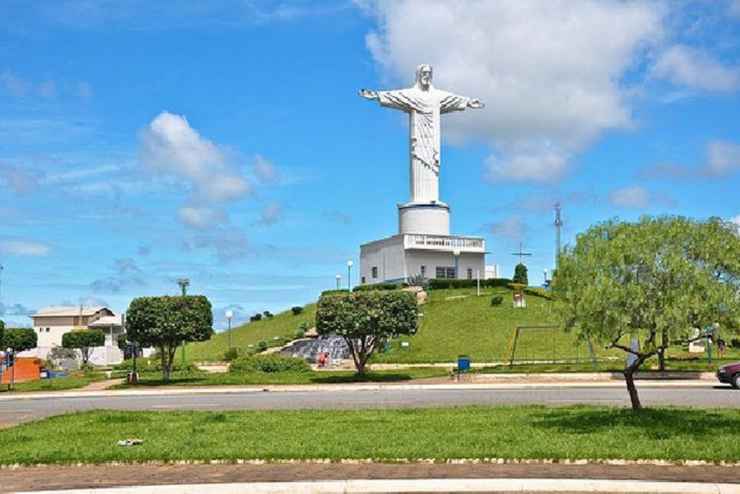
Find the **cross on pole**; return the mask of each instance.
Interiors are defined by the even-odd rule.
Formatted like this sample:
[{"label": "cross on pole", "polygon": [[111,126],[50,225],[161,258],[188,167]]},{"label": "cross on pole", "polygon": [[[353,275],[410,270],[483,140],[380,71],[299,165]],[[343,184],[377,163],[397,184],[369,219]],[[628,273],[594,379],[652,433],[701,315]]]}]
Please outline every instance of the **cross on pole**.
[{"label": "cross on pole", "polygon": [[519,258],[519,263],[523,265],[523,257],[530,256],[532,256],[532,253],[526,252],[523,251],[523,246],[521,242],[520,243],[518,252],[512,253],[512,255],[520,257]]}]

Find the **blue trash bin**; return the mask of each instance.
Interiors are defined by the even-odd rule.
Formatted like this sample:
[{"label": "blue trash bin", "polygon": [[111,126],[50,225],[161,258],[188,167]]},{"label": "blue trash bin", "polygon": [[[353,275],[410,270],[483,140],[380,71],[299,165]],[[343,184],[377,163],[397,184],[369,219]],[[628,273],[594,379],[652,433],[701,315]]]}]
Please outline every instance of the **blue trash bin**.
[{"label": "blue trash bin", "polygon": [[461,373],[467,372],[470,370],[470,366],[471,362],[470,357],[466,356],[460,356],[459,355],[457,364],[458,370],[458,372]]}]

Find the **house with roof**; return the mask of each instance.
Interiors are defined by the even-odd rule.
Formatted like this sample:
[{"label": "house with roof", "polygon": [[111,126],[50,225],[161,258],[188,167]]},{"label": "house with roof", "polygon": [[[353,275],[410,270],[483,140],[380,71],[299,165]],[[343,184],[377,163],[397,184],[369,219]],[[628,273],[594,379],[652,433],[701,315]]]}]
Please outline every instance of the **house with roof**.
[{"label": "house with roof", "polygon": [[41,309],[32,316],[34,330],[37,334],[38,340],[37,348],[23,353],[26,355],[46,359],[53,348],[62,345],[62,336],[66,333],[76,329],[99,329],[105,334],[105,344],[100,347],[95,347],[91,353],[90,362],[95,365],[111,365],[119,363],[123,360],[123,354],[117,345],[118,336],[123,333],[123,323],[121,315],[117,315],[109,308],[102,306],[87,307],[83,306],[54,306]]}]

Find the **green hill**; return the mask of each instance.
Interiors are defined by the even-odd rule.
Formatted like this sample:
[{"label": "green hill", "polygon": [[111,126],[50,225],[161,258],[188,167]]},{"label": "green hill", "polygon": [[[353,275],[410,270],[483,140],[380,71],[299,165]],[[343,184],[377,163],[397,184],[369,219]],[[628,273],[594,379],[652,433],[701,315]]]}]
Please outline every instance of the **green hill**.
[{"label": "green hill", "polygon": [[[428,302],[422,306],[423,315],[417,334],[411,337],[404,337],[393,341],[388,351],[375,356],[374,362],[420,363],[435,362],[454,362],[459,355],[469,355],[474,362],[490,362],[507,360],[510,355],[513,337],[517,326],[536,326],[556,324],[551,301],[546,298],[530,294],[526,296],[527,308],[513,308],[512,291],[505,288],[484,289],[478,297],[475,289],[430,290]],[[529,330],[521,333],[517,346],[517,360],[537,360],[587,358],[589,354],[585,344],[579,344],[572,334],[567,334],[560,330]],[[503,303],[497,306],[491,306],[492,295],[502,295]],[[409,347],[402,347],[401,342],[408,342]]]},{"label": "green hill", "polygon": [[[265,318],[261,320],[242,325],[232,329],[232,346],[242,350],[247,349],[250,344],[256,346],[260,341],[266,341],[269,346],[283,345],[288,341],[293,339],[296,331],[303,323],[307,323],[310,328],[314,326],[316,308],[315,304],[308,304],[301,314],[295,315],[290,311],[282,312],[269,319]],[[190,344],[187,347],[186,352],[188,360],[196,362],[201,361],[222,361],[229,344],[227,331],[215,334],[209,341]]]}]

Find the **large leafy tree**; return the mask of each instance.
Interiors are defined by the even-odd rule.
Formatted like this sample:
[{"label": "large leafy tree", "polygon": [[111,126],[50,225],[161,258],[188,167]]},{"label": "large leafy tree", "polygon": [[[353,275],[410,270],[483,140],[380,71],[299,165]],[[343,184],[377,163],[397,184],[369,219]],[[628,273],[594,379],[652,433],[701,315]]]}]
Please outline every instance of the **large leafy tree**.
[{"label": "large leafy tree", "polygon": [[663,355],[671,344],[684,344],[692,339],[696,329],[719,323],[723,331],[737,332],[740,325],[740,238],[736,227],[719,219],[712,219],[701,222],[679,217],[646,218],[634,223],[612,221],[594,226],[578,237],[575,247],[564,249],[553,284],[559,311],[567,329],[575,330],[580,337],[601,341],[608,348],[620,349],[632,356],[623,372],[633,408],[638,410],[641,406],[633,375],[648,358]]},{"label": "large leafy tree", "polygon": [[4,345],[4,338],[5,326],[4,322],[0,319],[0,351],[2,351],[6,348]]},{"label": "large leafy tree", "polygon": [[349,347],[358,374],[364,374],[367,362],[374,351],[388,339],[397,335],[415,334],[417,328],[418,312],[415,294],[397,289],[396,291],[360,291],[352,293],[322,295],[318,303],[316,319],[317,332],[321,335],[329,335],[333,334],[343,337]]},{"label": "large leafy tree", "polygon": [[37,344],[37,335],[32,328],[10,328],[6,330],[3,340],[4,348],[10,348],[15,353],[21,352],[36,348]]},{"label": "large leafy tree", "polygon": [[62,335],[62,346],[65,348],[79,350],[82,357],[82,363],[84,367],[88,365],[90,353],[94,347],[105,345],[105,336],[103,332],[99,330],[77,329]]},{"label": "large leafy tree", "polygon": [[126,328],[129,341],[135,341],[139,347],[157,347],[161,356],[163,377],[164,381],[169,381],[174,357],[176,350],[183,342],[202,341],[208,340],[213,335],[213,325],[211,302],[204,296],[185,296],[140,297],[133,300],[128,308]]}]

